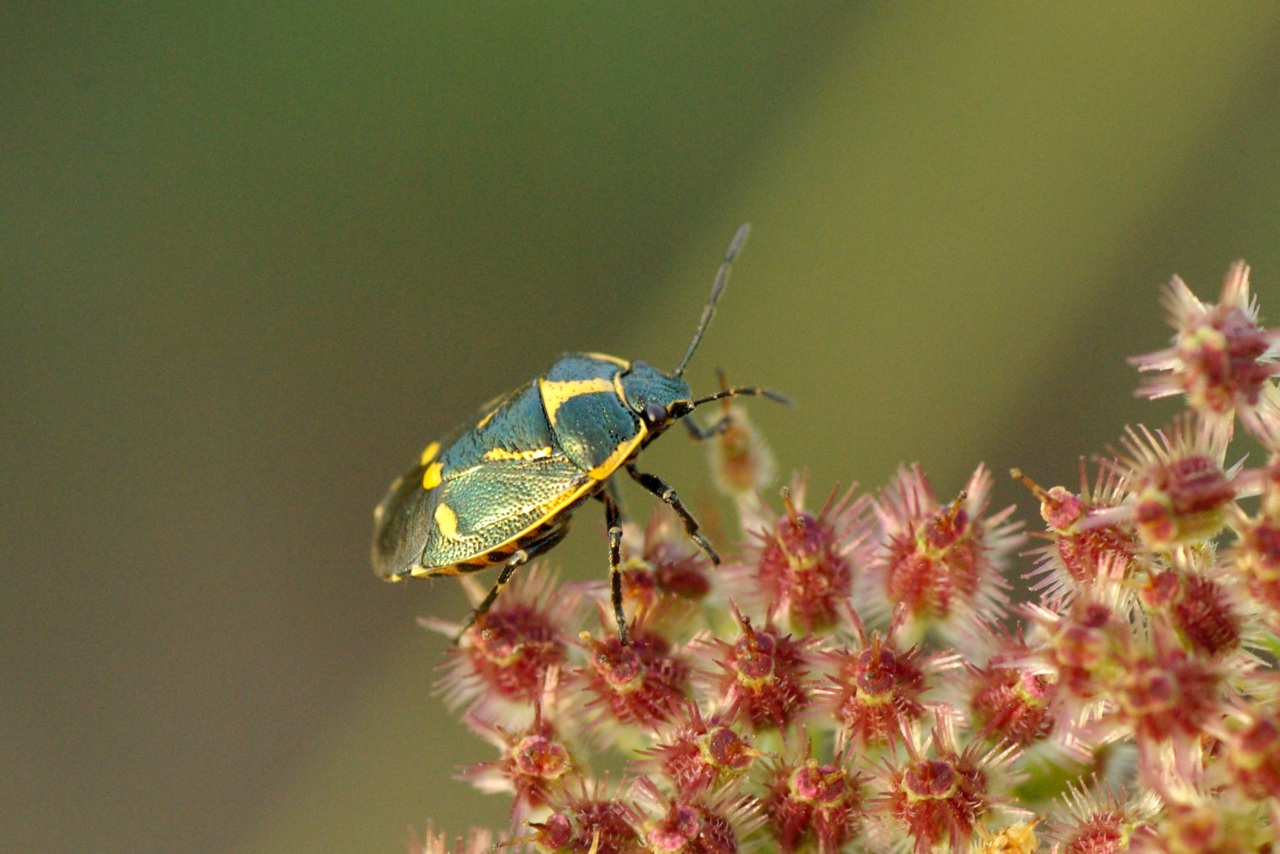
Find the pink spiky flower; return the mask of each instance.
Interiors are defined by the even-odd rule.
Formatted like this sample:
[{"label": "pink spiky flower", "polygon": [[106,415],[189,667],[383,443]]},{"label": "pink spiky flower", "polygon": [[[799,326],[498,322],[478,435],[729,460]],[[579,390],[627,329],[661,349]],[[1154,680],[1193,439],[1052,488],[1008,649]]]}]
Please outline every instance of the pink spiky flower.
[{"label": "pink spiky flower", "polygon": [[1249,268],[1242,260],[1232,265],[1225,278],[1218,304],[1208,306],[1197,298],[1181,278],[1174,276],[1167,287],[1163,299],[1169,321],[1176,331],[1172,347],[1129,359],[1140,371],[1161,372],[1145,380],[1138,393],[1153,399],[1183,393],[1190,407],[1222,425],[1238,414],[1246,429],[1263,439],[1271,435],[1277,412],[1267,393],[1270,378],[1280,375],[1280,366],[1274,362],[1280,331],[1264,329],[1258,321],[1258,302],[1249,293]]},{"label": "pink spiky flower", "polygon": [[[575,595],[552,594],[558,583],[557,574],[550,572],[528,572],[516,576],[488,613],[468,628],[459,646],[451,650],[438,686],[449,706],[488,721],[505,722],[528,721],[527,711],[540,697],[549,674],[566,663],[569,640],[566,631],[580,598]],[[422,619],[423,626],[454,638],[462,626],[435,619]]]},{"label": "pink spiky flower", "polygon": [[797,739],[796,747],[774,765],[766,785],[767,794],[763,802],[767,829],[785,854],[813,845],[822,854],[833,854],[857,834],[865,818],[863,807],[863,777],[849,769],[850,757],[842,752],[825,763],[812,756],[809,740],[803,736]]},{"label": "pink spiky flower", "polygon": [[626,726],[649,727],[670,720],[686,699],[691,672],[688,662],[662,637],[640,626],[632,631],[629,645],[624,645],[616,634],[598,638],[584,631],[580,637],[589,652],[589,663],[569,673],[567,680],[575,687],[583,688],[593,698],[584,706],[595,712],[596,737],[612,734],[621,736],[623,731],[614,726],[603,726],[607,721]]},{"label": "pink spiky flower", "polygon": [[958,665],[958,657],[942,653],[929,655],[921,644],[904,649],[896,639],[892,628],[887,636],[877,631],[867,636],[859,621],[856,626],[859,646],[831,651],[825,657],[831,670],[821,704],[839,723],[838,737],[841,743],[852,743],[863,747],[893,745],[925,715],[926,709],[923,699],[932,679]]},{"label": "pink spiky flower", "polygon": [[1019,631],[1016,636],[1001,634],[997,648],[982,667],[971,663],[967,664],[969,705],[972,711],[974,728],[983,736],[994,741],[1005,741],[1026,748],[1048,737],[1055,727],[1057,715],[1057,678],[1036,661],[1036,657]]},{"label": "pink spiky flower", "polygon": [[817,515],[804,510],[805,484],[799,481],[783,491],[784,513],[775,519],[763,518],[757,536],[761,543],[734,574],[740,580],[737,587],[761,603],[770,619],[797,632],[828,631],[840,623],[847,613],[856,574],[861,569],[870,535],[869,500],[850,490],[840,497],[835,489]]},{"label": "pink spiky flower", "polygon": [[1130,842],[1135,833],[1144,833],[1149,829],[1151,819],[1158,813],[1158,802],[1154,795],[1149,794],[1134,801],[1127,798],[1123,790],[1118,792],[1107,786],[1099,787],[1091,791],[1076,783],[1071,783],[1054,819],[1047,826],[1046,836],[1055,842],[1054,851],[1060,854],[1119,854],[1130,850]]},{"label": "pink spiky flower", "polygon": [[463,770],[459,776],[470,781],[480,790],[488,792],[510,792],[514,795],[511,813],[514,820],[524,817],[549,804],[553,792],[558,791],[566,781],[580,774],[580,767],[554,727],[543,719],[541,704],[536,704],[534,721],[521,731],[512,731],[474,719],[469,722],[472,729],[485,736],[501,750],[501,759],[474,765]]},{"label": "pink spiky flower", "polygon": [[884,787],[872,809],[912,840],[914,850],[922,854],[943,844],[951,851],[967,852],[987,816],[1004,801],[992,785],[997,781],[1012,782],[1009,767],[1017,756],[1015,748],[999,746],[988,750],[979,741],[959,749],[950,721],[942,715],[925,744],[918,747],[907,741],[907,756],[901,760],[885,760],[881,766]]},{"label": "pink spiky flower", "polygon": [[1218,658],[1237,651],[1241,648],[1244,632],[1244,618],[1229,589],[1222,581],[1189,567],[1176,567],[1152,574],[1139,591],[1143,603],[1150,612],[1162,614],[1187,649],[1198,656]]},{"label": "pink spiky flower", "polygon": [[1280,801],[1280,713],[1271,708],[1244,711],[1242,722],[1230,729],[1224,739],[1224,753],[1229,777],[1234,785],[1240,788],[1246,796],[1260,800]]},{"label": "pink spiky flower", "polygon": [[1038,604],[1025,605],[1024,612],[1038,627],[1046,640],[1038,658],[1055,677],[1061,699],[1071,698],[1076,704],[1088,706],[1095,698],[1107,695],[1124,673],[1131,658],[1133,639],[1129,626],[1128,610],[1120,604],[1121,594],[1117,591],[1092,591],[1073,599],[1061,614]]},{"label": "pink spiky flower", "polygon": [[645,826],[644,837],[650,854],[735,854],[739,849],[739,840],[759,827],[762,822],[755,799],[724,790],[709,794],[666,796],[649,779],[641,777],[633,788],[637,805],[650,816]]},{"label": "pink spiky flower", "polygon": [[1124,440],[1125,454],[1116,461],[1122,468],[1131,497],[1123,506],[1093,516],[1088,524],[1104,525],[1127,521],[1134,525],[1144,544],[1155,552],[1167,552],[1179,546],[1202,544],[1213,538],[1228,522],[1238,496],[1237,467],[1229,471],[1222,467],[1226,449],[1225,435],[1203,419],[1183,418],[1176,422],[1171,432],[1128,429]]},{"label": "pink spiky flower", "polygon": [[740,720],[756,732],[772,729],[784,730],[814,705],[815,693],[811,672],[820,642],[816,637],[795,638],[778,630],[768,623],[760,629],[734,609],[741,633],[732,643],[718,639],[701,648],[704,657],[711,658],[721,671],[711,678],[711,692],[720,707],[734,710]]},{"label": "pink spiky flower", "polygon": [[1133,576],[1144,564],[1143,547],[1132,524],[1124,518],[1100,523],[1095,519],[1122,505],[1126,495],[1125,482],[1115,464],[1104,461],[1094,482],[1090,484],[1085,463],[1080,461],[1080,493],[1072,493],[1061,485],[1046,489],[1015,468],[1011,475],[1025,484],[1041,503],[1041,516],[1049,527],[1045,533],[1032,535],[1049,540],[1048,544],[1031,551],[1038,557],[1035,569],[1024,577],[1034,581],[1032,590],[1042,595],[1046,605],[1057,606],[1081,587],[1108,581],[1122,582]]},{"label": "pink spiky flower", "polygon": [[967,637],[978,622],[994,623],[1004,615],[1007,607],[1007,583],[1001,573],[1006,560],[1022,541],[1021,522],[1008,522],[1013,506],[984,519],[993,480],[985,467],[979,466],[959,496],[948,505],[940,505],[929,481],[918,465],[900,469],[892,485],[882,490],[873,505],[884,534],[870,570],[883,608],[899,609],[905,634],[912,639],[922,636],[925,630],[933,627],[955,642]]},{"label": "pink spiky flower", "polygon": [[[649,630],[669,638],[685,634],[690,620],[698,615],[700,605],[713,590],[710,560],[690,544],[682,529],[667,513],[655,513],[642,531],[625,523],[622,545],[622,586],[625,611],[647,626]],[[603,608],[610,602],[609,584],[591,583],[587,585]]]},{"label": "pink spiky flower", "polygon": [[1116,719],[1133,729],[1135,741],[1141,751],[1147,752],[1173,738],[1194,739],[1204,732],[1206,724],[1223,716],[1227,710],[1218,690],[1225,676],[1219,663],[1190,654],[1180,647],[1167,627],[1156,624],[1150,651],[1131,656],[1113,694]]},{"label": "pink spiky flower", "polygon": [[687,796],[694,796],[719,788],[749,771],[757,759],[765,754],[754,748],[731,727],[733,712],[705,718],[695,703],[688,702],[673,721],[673,726],[660,744],[642,753],[641,767],[660,775],[671,783],[677,793]]},{"label": "pink spiky flower", "polygon": [[575,852],[579,854],[634,854],[643,850],[640,831],[643,821],[642,815],[632,802],[619,796],[606,794],[601,785],[583,785],[580,792],[573,794],[564,793],[552,806],[552,811],[543,821],[527,822],[533,833],[517,841],[531,841],[538,850],[546,852]]}]

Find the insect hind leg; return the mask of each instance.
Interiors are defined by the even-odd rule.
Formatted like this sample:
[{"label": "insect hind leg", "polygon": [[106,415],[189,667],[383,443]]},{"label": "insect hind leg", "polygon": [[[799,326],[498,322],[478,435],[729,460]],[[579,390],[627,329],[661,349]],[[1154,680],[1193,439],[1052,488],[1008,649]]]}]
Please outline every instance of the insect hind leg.
[{"label": "insect hind leg", "polygon": [[633,463],[627,463],[626,468],[629,475],[645,489],[671,507],[683,522],[686,533],[699,547],[715,565],[721,564],[721,558],[700,530],[697,521],[679,498],[674,490],[656,475],[640,472],[635,468]]},{"label": "insect hind leg", "polygon": [[611,480],[607,488],[597,493],[597,497],[604,504],[608,531],[611,593],[611,600],[619,633],[619,638],[623,646],[629,646],[628,628],[623,607],[621,564],[622,517]]},{"label": "insect hind leg", "polygon": [[480,604],[473,609],[464,622],[462,627],[453,640],[454,645],[460,643],[461,639],[481,617],[487,613],[502,589],[508,582],[516,570],[530,559],[530,555],[528,551],[521,549],[513,554],[504,565],[494,585]]},{"label": "insect hind leg", "polygon": [[[515,570],[535,557],[556,545],[567,535],[569,528],[568,520],[566,519],[540,536],[536,541],[529,543],[511,555],[504,564],[497,580],[487,595],[471,613],[454,639],[455,646],[471,627],[488,612],[503,588],[514,574]],[[486,568],[481,565],[465,571],[475,571]]]}]

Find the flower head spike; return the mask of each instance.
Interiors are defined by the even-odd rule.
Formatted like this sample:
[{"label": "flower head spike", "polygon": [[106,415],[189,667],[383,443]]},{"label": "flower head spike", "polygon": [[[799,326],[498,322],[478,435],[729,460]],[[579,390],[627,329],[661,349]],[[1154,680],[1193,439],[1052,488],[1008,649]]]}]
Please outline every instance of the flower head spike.
[{"label": "flower head spike", "polygon": [[886,760],[882,769],[884,788],[873,809],[886,817],[914,842],[914,851],[927,852],[941,845],[952,851],[963,852],[973,843],[980,824],[1003,799],[994,792],[997,787],[1007,790],[1015,779],[1010,767],[1017,755],[1012,747],[998,747],[987,750],[977,741],[962,750],[958,748],[950,725],[942,716],[923,749],[906,742],[907,756],[902,762]]},{"label": "flower head spike", "polygon": [[896,478],[873,503],[885,537],[873,563],[873,575],[882,600],[879,606],[903,608],[905,629],[912,640],[932,626],[954,641],[967,638],[978,621],[994,622],[1004,615],[1007,604],[1007,584],[1002,575],[1003,563],[1022,540],[1020,522],[1008,523],[1013,506],[984,519],[993,480],[984,466],[978,466],[961,495],[947,506],[940,505],[924,472],[917,466],[900,469]]},{"label": "flower head spike", "polygon": [[[573,624],[570,616],[580,603],[577,596],[550,593],[560,583],[555,572],[518,573],[489,611],[465,632],[460,645],[450,650],[438,688],[450,706],[495,722],[526,722],[534,701],[541,695],[548,672],[565,664],[568,644],[565,628]],[[434,619],[422,619],[423,626],[455,637],[461,626]]]},{"label": "flower head spike", "polygon": [[1094,591],[1076,598],[1060,613],[1038,605],[1026,605],[1023,612],[1045,632],[1046,644],[1038,658],[1055,675],[1060,697],[1064,695],[1086,705],[1096,698],[1109,695],[1127,670],[1132,655],[1133,637],[1130,629],[1128,609],[1121,604],[1122,595],[1117,589]]},{"label": "flower head spike", "polygon": [[1167,552],[1179,546],[1204,544],[1222,530],[1232,514],[1238,493],[1235,480],[1239,466],[1227,472],[1223,467],[1226,447],[1223,435],[1204,420],[1181,418],[1169,433],[1141,428],[1141,436],[1130,427],[1123,442],[1126,453],[1116,462],[1124,469],[1131,498],[1122,506],[1090,518],[1085,526],[1114,524],[1128,521],[1134,524],[1144,544],[1155,552]]},{"label": "flower head spike", "polygon": [[[589,653],[589,663],[572,675],[570,681],[595,696],[585,706],[595,711],[598,724],[607,721],[630,726],[649,727],[670,720],[680,706],[685,702],[690,673],[689,665],[673,651],[665,639],[641,627],[632,633],[629,645],[624,646],[616,634],[599,640],[585,631],[579,637]],[[623,736],[622,728],[597,726],[592,728],[597,738],[608,735]]]},{"label": "flower head spike", "polygon": [[970,706],[975,727],[984,737],[997,741],[1006,741],[1025,748],[1045,738],[1053,731],[1056,721],[1055,701],[1057,689],[1056,678],[1038,663],[1019,630],[1016,635],[1001,633],[998,647],[984,666],[968,665]]},{"label": "flower head spike", "polygon": [[[699,606],[712,591],[713,585],[709,559],[691,545],[682,527],[677,525],[673,513],[658,509],[643,530],[626,522],[623,527],[621,575],[625,613],[634,615],[651,630],[668,638],[687,633],[686,626],[697,613]],[[608,582],[588,582],[584,586],[602,607],[611,607]]]},{"label": "flower head spike", "polygon": [[570,775],[577,773],[576,764],[568,748],[560,739],[555,728],[543,721],[540,708],[532,725],[520,732],[509,732],[499,727],[471,721],[472,729],[480,731],[502,750],[501,759],[469,766],[458,777],[471,781],[479,789],[486,792],[512,792],[514,796],[511,811],[512,818],[517,820],[546,805],[552,792],[557,790]]},{"label": "flower head spike", "polygon": [[768,830],[784,854],[815,844],[819,854],[833,854],[859,831],[864,819],[862,786],[864,778],[848,769],[852,758],[846,753],[839,753],[830,762],[821,762],[812,756],[809,739],[801,733],[802,737],[795,739],[795,748],[774,765],[767,781],[764,802]]},{"label": "flower head spike", "polygon": [[1249,597],[1268,615],[1273,631],[1280,631],[1280,520],[1265,516],[1257,519],[1250,519],[1241,526],[1238,541],[1230,553],[1232,566],[1243,582]]},{"label": "flower head spike", "polygon": [[1257,301],[1249,293],[1249,267],[1242,261],[1233,264],[1225,277],[1219,303],[1209,306],[1199,300],[1179,277],[1174,276],[1163,295],[1169,321],[1176,331],[1173,347],[1129,359],[1141,371],[1163,372],[1144,381],[1138,393],[1153,398],[1185,393],[1190,406],[1215,421],[1228,423],[1235,413],[1250,432],[1264,438],[1271,432],[1267,425],[1276,415],[1263,393],[1271,378],[1280,375],[1280,367],[1273,361],[1280,331],[1264,329],[1258,321]]},{"label": "flower head spike", "polygon": [[1048,544],[1030,552],[1039,556],[1035,568],[1024,577],[1035,580],[1031,590],[1041,594],[1044,605],[1055,607],[1072,597],[1078,588],[1100,583],[1123,583],[1132,576],[1143,563],[1144,548],[1131,524],[1124,519],[1100,525],[1092,518],[1107,513],[1122,504],[1126,493],[1124,480],[1114,462],[1102,462],[1095,482],[1090,485],[1084,459],[1080,463],[1080,493],[1072,493],[1063,487],[1055,486],[1047,490],[1015,468],[1010,474],[1023,482],[1041,502],[1041,514],[1049,530],[1036,536],[1049,540]]},{"label": "flower head spike", "polygon": [[[721,493],[734,499],[745,524],[752,525],[760,509],[760,491],[771,483],[776,473],[776,462],[770,449],[748,418],[747,409],[726,396],[721,402],[721,414],[713,441],[708,443],[711,471],[716,487]],[[725,372],[717,369],[722,392],[730,388]]]},{"label": "flower head spike", "polygon": [[1240,797],[1238,792],[1207,785],[1201,774],[1193,780],[1148,779],[1148,783],[1163,802],[1163,810],[1133,833],[1130,850],[1163,854],[1198,854],[1205,851],[1214,854],[1251,854],[1274,849],[1274,829],[1266,819],[1274,817],[1274,804],[1264,804]]},{"label": "flower head spike", "polygon": [[803,509],[805,486],[800,480],[782,491],[784,513],[774,521],[769,520],[758,534],[760,544],[734,574],[741,588],[748,589],[760,599],[771,619],[782,623],[798,633],[828,630],[837,625],[848,606],[852,593],[855,574],[862,566],[870,534],[869,501],[865,496],[855,498],[854,488],[840,496],[834,489],[817,516]]},{"label": "flower head spike", "polygon": [[1063,854],[1118,854],[1130,850],[1130,841],[1134,833],[1149,827],[1149,822],[1157,815],[1158,801],[1151,793],[1130,804],[1123,789],[1118,792],[1107,786],[1095,787],[1097,791],[1090,791],[1077,784],[1069,784],[1061,813],[1049,822],[1046,828],[1046,836],[1056,843],[1054,851]]},{"label": "flower head spike", "polygon": [[721,672],[711,678],[712,692],[721,708],[736,710],[739,718],[757,732],[770,729],[784,730],[814,704],[814,692],[810,673],[818,644],[816,637],[797,638],[781,633],[769,624],[758,630],[734,608],[741,632],[734,642],[716,639],[703,647],[704,654],[713,657]]},{"label": "flower head spike", "polygon": [[642,824],[642,817],[634,805],[621,797],[606,795],[601,784],[583,784],[579,794],[561,796],[553,806],[553,812],[543,821],[528,823],[533,833],[523,841],[532,841],[539,851],[570,852],[577,854],[634,854],[643,850],[639,829]]},{"label": "flower head spike", "polygon": [[919,645],[904,649],[895,639],[892,630],[887,637],[876,631],[868,639],[859,626],[859,647],[836,650],[826,655],[833,671],[822,703],[841,724],[838,735],[841,742],[860,746],[894,744],[925,715],[925,706],[921,699],[930,686],[930,678],[957,665],[957,657],[944,654],[927,655],[925,649]]},{"label": "flower head spike", "polygon": [[1226,736],[1224,754],[1230,780],[1248,796],[1260,800],[1267,798],[1280,801],[1280,714],[1273,708],[1257,708],[1245,712],[1243,721]]},{"label": "flower head spike", "polygon": [[706,719],[694,702],[688,702],[673,721],[674,727],[666,733],[663,742],[645,752],[641,766],[658,774],[671,782],[677,793],[687,796],[695,796],[716,788],[746,773],[763,754],[754,748],[729,725],[733,717],[732,711]]},{"label": "flower head spike", "polygon": [[1114,690],[1115,718],[1132,729],[1136,743],[1145,756],[1154,747],[1174,738],[1197,739],[1207,723],[1223,715],[1227,709],[1219,689],[1225,675],[1220,664],[1188,653],[1180,647],[1167,626],[1158,622],[1153,625],[1151,651],[1131,657]]},{"label": "flower head spike", "polygon": [[633,789],[637,803],[651,818],[646,825],[645,836],[650,854],[737,854],[740,840],[760,826],[762,821],[753,798],[723,790],[711,795],[666,797],[648,778],[640,778]]},{"label": "flower head spike", "polygon": [[1150,611],[1162,614],[1187,649],[1198,657],[1217,658],[1228,655],[1240,649],[1243,638],[1244,620],[1227,586],[1207,573],[1187,565],[1187,560],[1175,561],[1174,568],[1154,573],[1147,580],[1140,593],[1143,602]]}]

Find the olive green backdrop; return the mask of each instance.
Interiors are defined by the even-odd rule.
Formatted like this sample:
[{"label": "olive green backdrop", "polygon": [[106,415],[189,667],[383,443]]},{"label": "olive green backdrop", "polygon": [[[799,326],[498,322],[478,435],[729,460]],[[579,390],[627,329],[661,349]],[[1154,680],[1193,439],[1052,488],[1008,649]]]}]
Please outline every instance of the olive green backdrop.
[{"label": "olive green backdrop", "polygon": [[[489,758],[489,749],[449,719],[429,688],[444,644],[414,627],[415,615],[465,613],[456,582],[381,585],[366,567],[371,508],[402,465],[481,401],[534,375],[566,348],[604,350],[672,367],[685,348],[720,254],[738,221],[756,226],[716,322],[688,374],[698,390],[714,388],[714,367],[794,396],[795,410],[751,403],[785,470],[807,468],[819,493],[838,481],[880,485],[900,461],[921,460],[942,493],[954,492],[977,461],[1073,483],[1077,456],[1101,450],[1139,417],[1160,424],[1173,409],[1135,402],[1124,355],[1159,348],[1167,338],[1156,290],[1175,271],[1211,298],[1233,258],[1251,260],[1265,316],[1280,319],[1280,8],[1273,3],[1071,4],[155,4],[13,5],[0,13],[0,425],[4,454],[0,470],[0,849],[48,852],[393,852],[432,815],[453,831],[473,821],[501,827],[506,805],[449,780],[457,764]],[[700,452],[675,435],[645,459],[695,503],[709,500]],[[604,575],[599,509],[589,507],[553,561],[579,578]],[[1031,502],[1001,475],[998,501]],[[645,516],[651,500],[629,491],[628,507]]]}]

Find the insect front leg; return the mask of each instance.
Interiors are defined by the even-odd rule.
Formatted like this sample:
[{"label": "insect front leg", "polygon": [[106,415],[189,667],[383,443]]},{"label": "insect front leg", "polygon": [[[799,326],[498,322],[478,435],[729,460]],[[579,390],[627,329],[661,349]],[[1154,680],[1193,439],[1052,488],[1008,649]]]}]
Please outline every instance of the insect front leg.
[{"label": "insect front leg", "polygon": [[623,607],[621,565],[622,516],[613,489],[613,485],[610,480],[605,489],[596,494],[604,504],[608,531],[611,590],[611,599],[619,632],[620,641],[625,646],[629,645],[627,625]]},{"label": "insect front leg", "polygon": [[717,419],[709,426],[705,427],[700,424],[691,416],[686,417],[681,420],[693,439],[700,441],[712,438],[726,431],[731,423],[731,417],[726,414]]},{"label": "insect front leg", "polygon": [[721,564],[720,557],[707,539],[701,533],[697,522],[690,512],[680,500],[674,490],[657,476],[637,471],[633,463],[627,463],[626,468],[629,475],[640,485],[672,508],[682,520],[687,534],[692,539],[714,564]]},{"label": "insect front leg", "polygon": [[456,646],[463,636],[490,608],[502,589],[509,581],[516,569],[528,561],[530,556],[523,548],[513,554],[504,565],[494,585],[486,596],[476,608],[471,612],[453,641]]}]

